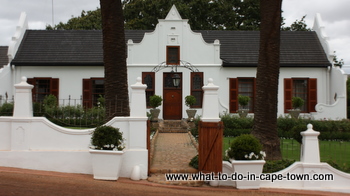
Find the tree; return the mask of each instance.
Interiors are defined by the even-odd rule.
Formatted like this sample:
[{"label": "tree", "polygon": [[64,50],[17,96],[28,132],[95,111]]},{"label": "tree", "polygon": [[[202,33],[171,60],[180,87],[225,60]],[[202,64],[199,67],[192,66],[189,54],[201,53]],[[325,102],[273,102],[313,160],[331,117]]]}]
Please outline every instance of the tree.
[{"label": "tree", "polygon": [[282,30],[287,31],[311,31],[311,29],[307,27],[307,24],[305,22],[306,15],[304,15],[300,20],[296,20],[296,21],[292,23],[290,27],[282,27]]},{"label": "tree", "polygon": [[124,29],[124,22],[121,1],[109,0],[100,0],[102,23],[103,45],[103,56],[105,75],[105,86],[104,84],[105,92],[106,115],[107,121],[115,116],[130,116],[127,75],[126,53],[126,49]]},{"label": "tree", "polygon": [[252,134],[258,138],[263,145],[263,148],[267,155],[266,159],[271,160],[278,160],[282,158],[280,148],[280,140],[277,133],[277,114],[278,92],[280,49],[280,37],[281,15],[281,8],[282,0],[260,0],[260,14],[261,18],[260,33],[260,43],[256,82],[256,102],[254,111],[254,124]]},{"label": "tree", "polygon": [[194,0],[190,1],[186,0],[160,0],[156,1],[152,0],[123,0],[124,13],[126,25],[124,26],[128,29],[154,29],[158,22],[158,19],[165,18],[170,8],[174,4],[183,18],[188,19],[192,29],[199,30],[213,30],[217,29],[224,30],[224,29],[231,30],[258,30],[260,22],[259,7],[259,0],[247,0],[243,1],[239,0]]},{"label": "tree", "polygon": [[95,9],[97,10],[91,11],[82,11],[80,16],[76,17],[73,17],[66,22],[68,23],[63,23],[61,22],[53,27],[50,25],[46,26],[46,29],[49,30],[97,30],[102,29],[101,12],[100,8]]},{"label": "tree", "polygon": [[341,69],[342,67],[344,64],[344,63],[343,59],[339,60],[338,60],[336,55],[336,51],[334,51],[334,55],[333,60],[334,66],[339,66]]}]

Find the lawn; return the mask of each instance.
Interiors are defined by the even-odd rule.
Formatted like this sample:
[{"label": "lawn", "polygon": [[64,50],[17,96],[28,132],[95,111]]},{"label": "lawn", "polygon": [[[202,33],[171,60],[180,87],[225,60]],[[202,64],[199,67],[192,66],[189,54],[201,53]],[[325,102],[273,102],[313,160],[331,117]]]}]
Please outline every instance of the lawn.
[{"label": "lawn", "polygon": [[[320,153],[321,162],[326,162],[330,160],[332,160],[333,161],[339,165],[346,165],[348,168],[350,165],[350,142],[334,141],[319,141]],[[293,160],[300,161],[300,145],[296,140],[292,139],[281,139],[281,145],[282,155],[283,159],[288,159]],[[223,142],[223,152],[224,154],[225,150],[229,148],[229,143],[235,138],[231,137],[224,137]]]}]

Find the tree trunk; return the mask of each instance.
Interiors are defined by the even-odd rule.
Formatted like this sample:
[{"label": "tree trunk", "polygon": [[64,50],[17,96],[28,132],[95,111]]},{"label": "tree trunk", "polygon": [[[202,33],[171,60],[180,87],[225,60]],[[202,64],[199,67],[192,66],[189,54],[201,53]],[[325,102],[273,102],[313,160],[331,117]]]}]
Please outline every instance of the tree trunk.
[{"label": "tree trunk", "polygon": [[105,92],[106,114],[107,121],[111,119],[115,116],[130,116],[127,75],[126,52],[126,47],[124,29],[124,20],[121,1],[117,0],[100,0],[102,21],[103,43],[103,47],[104,55],[103,55],[105,75],[105,86],[104,84]]},{"label": "tree trunk", "polygon": [[260,0],[261,23],[260,26],[260,44],[258,65],[257,69],[256,90],[256,101],[254,113],[254,125],[252,133],[255,136],[260,140],[267,155],[266,160],[277,160],[281,159],[280,142],[277,132],[277,114],[278,92],[279,70],[280,48],[280,37],[281,15],[281,8],[282,0]]}]

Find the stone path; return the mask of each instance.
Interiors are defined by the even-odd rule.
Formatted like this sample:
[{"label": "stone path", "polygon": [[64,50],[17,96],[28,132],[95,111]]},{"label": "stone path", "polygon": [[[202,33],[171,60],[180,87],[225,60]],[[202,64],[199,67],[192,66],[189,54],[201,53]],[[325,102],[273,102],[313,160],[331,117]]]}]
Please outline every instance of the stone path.
[{"label": "stone path", "polygon": [[189,167],[189,163],[194,156],[198,154],[196,149],[193,144],[189,133],[158,133],[154,146],[153,157],[150,170],[151,172],[151,177],[147,180],[154,182],[165,184],[187,184],[193,186],[200,185],[196,182],[169,182],[165,181],[164,173],[195,173],[199,171],[190,166]]},{"label": "stone path", "polygon": [[197,170],[188,165],[190,161],[196,154],[197,156],[197,151],[193,145],[188,133],[159,133],[156,139],[154,150],[154,154],[153,161],[151,165],[151,173],[186,173],[197,172]]}]

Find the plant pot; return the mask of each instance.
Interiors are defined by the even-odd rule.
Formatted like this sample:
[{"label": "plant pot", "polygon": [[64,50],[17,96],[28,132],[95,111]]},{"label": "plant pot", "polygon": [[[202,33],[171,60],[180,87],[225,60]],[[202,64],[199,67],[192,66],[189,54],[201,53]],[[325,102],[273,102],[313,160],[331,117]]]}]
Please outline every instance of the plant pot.
[{"label": "plant pot", "polygon": [[124,153],[123,151],[101,150],[94,150],[90,149],[89,151],[91,156],[92,162],[93,173],[94,179],[103,180],[116,180],[119,178],[119,174],[122,163],[122,158]]},{"label": "plant pot", "polygon": [[297,119],[298,119],[299,115],[301,111],[300,109],[291,109],[293,110],[288,110],[289,113],[292,118]]},{"label": "plant pot", "polygon": [[188,116],[188,121],[193,121],[194,118],[197,111],[198,110],[192,109],[187,109],[186,112]]},{"label": "plant pot", "polygon": [[249,109],[240,109],[237,111],[240,117],[240,118],[244,118],[248,115]]},{"label": "plant pot", "polygon": [[248,178],[248,174],[251,177],[250,180],[246,179],[243,179],[239,180],[239,178],[235,181],[237,190],[238,189],[259,189],[260,187],[260,180],[258,179],[253,180],[253,174],[254,176],[258,176],[262,173],[263,167],[264,163],[265,165],[265,160],[235,160],[231,161],[234,171],[237,175],[238,178],[239,174],[241,176],[247,176]]},{"label": "plant pot", "polygon": [[151,121],[153,121],[158,122],[158,118],[160,113],[160,109],[150,109],[151,117]]}]

